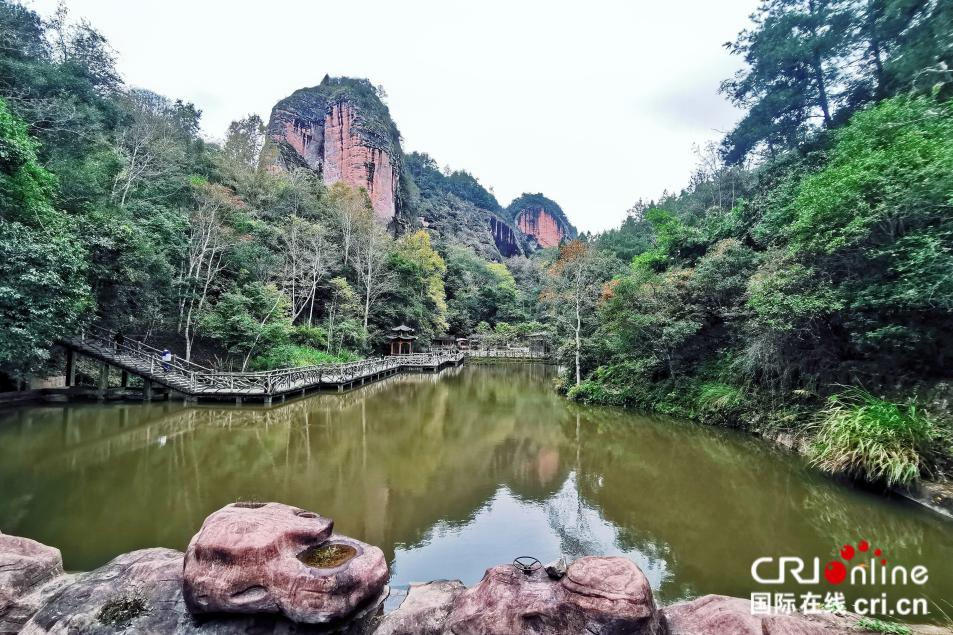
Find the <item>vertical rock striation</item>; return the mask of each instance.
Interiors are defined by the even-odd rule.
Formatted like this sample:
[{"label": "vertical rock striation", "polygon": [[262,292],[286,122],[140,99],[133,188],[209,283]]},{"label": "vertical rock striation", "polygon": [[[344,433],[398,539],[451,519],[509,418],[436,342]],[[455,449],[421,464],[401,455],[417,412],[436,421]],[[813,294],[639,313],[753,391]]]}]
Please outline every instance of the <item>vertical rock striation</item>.
[{"label": "vertical rock striation", "polygon": [[514,229],[514,228],[494,215],[491,215],[489,222],[495,245],[503,257],[510,257],[523,254],[521,243],[521,238]]},{"label": "vertical rock striation", "polygon": [[374,87],[366,80],[326,77],[319,86],[301,89],[276,104],[272,110],[262,160],[266,167],[273,169],[309,168],[321,175],[325,183],[330,184],[340,181],[367,190],[377,218],[388,223],[398,214],[402,153],[397,129]]},{"label": "vertical rock striation", "polygon": [[339,181],[366,189],[378,218],[385,221],[392,219],[396,212],[398,174],[389,154],[382,149],[367,145],[356,132],[358,116],[354,105],[345,102],[332,105],[324,124],[324,181],[329,185]]}]

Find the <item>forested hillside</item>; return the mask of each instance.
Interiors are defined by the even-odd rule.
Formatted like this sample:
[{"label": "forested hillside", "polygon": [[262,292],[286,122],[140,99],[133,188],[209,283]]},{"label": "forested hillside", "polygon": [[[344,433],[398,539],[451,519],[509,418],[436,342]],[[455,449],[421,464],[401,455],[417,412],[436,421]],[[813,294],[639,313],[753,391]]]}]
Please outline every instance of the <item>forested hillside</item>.
[{"label": "forested hillside", "polygon": [[[727,46],[745,61],[744,69],[723,84],[723,93],[746,112],[721,145],[700,151],[699,168],[683,192],[634,207],[624,225],[584,243],[565,245],[551,274],[553,296],[578,300],[580,321],[563,301],[564,361],[581,360],[564,385],[574,399],[631,406],[764,432],[794,431],[809,442],[816,462],[829,470],[889,483],[903,483],[950,468],[949,402],[953,363],[953,102],[953,6],[949,2],[768,0],[755,15],[755,25]],[[600,291],[577,292],[579,279],[597,285]]]},{"label": "forested hillside", "polygon": [[[0,372],[6,386],[33,375],[63,373],[54,342],[94,322],[166,347],[185,357],[223,368],[265,369],[379,354],[385,331],[402,322],[417,328],[423,348],[438,334],[468,335],[479,326],[485,332],[505,321],[502,332],[535,318],[540,275],[539,261],[522,258],[522,247],[502,255],[494,242],[489,218],[501,209],[493,196],[465,171],[443,175],[424,154],[403,160],[398,131],[380,98],[380,90],[366,80],[326,77],[319,87],[299,91],[279,104],[281,113],[304,113],[344,102],[354,107],[355,126],[366,141],[389,151],[401,181],[396,196],[400,223],[378,223],[367,190],[339,182],[326,186],[320,165],[301,161],[287,144],[275,143],[258,114],[232,122],[220,144],[200,136],[201,113],[194,105],[122,84],[111,47],[91,25],[72,19],[63,8],[48,22],[16,2],[0,1],[0,315]],[[503,255],[519,255],[520,262],[502,263]]]}]

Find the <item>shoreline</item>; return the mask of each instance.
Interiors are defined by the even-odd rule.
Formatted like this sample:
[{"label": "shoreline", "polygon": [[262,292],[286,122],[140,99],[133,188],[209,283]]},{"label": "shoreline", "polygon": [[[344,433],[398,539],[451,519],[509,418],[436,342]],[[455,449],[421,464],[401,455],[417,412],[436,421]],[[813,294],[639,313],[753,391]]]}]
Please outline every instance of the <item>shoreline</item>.
[{"label": "shoreline", "polygon": [[[566,395],[564,391],[556,389],[558,393],[570,402],[578,405],[614,408],[629,412],[638,413],[655,417],[669,417],[685,421],[698,426],[721,428],[732,430],[764,441],[779,449],[801,456],[807,456],[807,442],[805,438],[789,430],[775,429],[764,431],[736,425],[722,426],[706,422],[699,418],[685,414],[679,415],[596,400],[575,399]],[[940,481],[923,479],[910,487],[891,486],[882,490],[883,495],[893,494],[948,519],[953,521],[953,481]],[[832,475],[824,473],[829,477],[836,478]]]},{"label": "shoreline", "polygon": [[[345,635],[439,635],[449,632],[449,626],[464,624],[464,632],[505,632],[515,624],[524,625],[528,610],[534,615],[533,624],[545,626],[539,633],[577,632],[573,627],[612,624],[626,632],[653,635],[713,635],[726,632],[793,633],[859,633],[875,631],[865,630],[858,615],[834,613],[776,613],[765,616],[752,612],[749,599],[718,595],[706,595],[665,604],[656,603],[643,572],[627,558],[586,556],[569,563],[553,563],[532,573],[518,572],[509,564],[490,567],[480,582],[468,588],[457,580],[438,580],[412,584],[405,589],[385,586],[341,620],[315,623],[295,622],[285,617],[276,608],[200,615],[192,613],[183,589],[188,587],[189,555],[171,548],[146,548],[122,554],[90,572],[64,572],[59,550],[26,538],[0,534],[0,587],[5,591],[0,604],[0,632],[34,635],[57,632],[88,633],[155,632],[196,635],[202,633],[337,633]],[[905,624],[913,635],[937,635],[950,632],[947,627],[928,624]],[[254,578],[256,564],[238,565]]]}]

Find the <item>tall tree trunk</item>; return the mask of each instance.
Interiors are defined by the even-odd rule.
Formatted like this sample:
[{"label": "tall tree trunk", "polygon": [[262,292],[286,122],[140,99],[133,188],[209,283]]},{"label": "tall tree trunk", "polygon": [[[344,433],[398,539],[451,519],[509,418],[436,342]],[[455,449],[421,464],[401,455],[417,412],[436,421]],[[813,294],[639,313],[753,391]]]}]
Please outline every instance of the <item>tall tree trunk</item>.
[{"label": "tall tree trunk", "polygon": [[575,308],[576,317],[575,340],[575,356],[576,386],[580,385],[581,381],[580,357],[581,341],[581,301],[579,293],[577,291]]},{"label": "tall tree trunk", "polygon": [[812,66],[814,70],[815,80],[817,84],[818,92],[819,105],[822,111],[825,127],[829,128],[831,124],[831,119],[830,110],[825,79],[824,81],[822,63],[819,55],[815,54]]},{"label": "tall tree trunk", "polygon": [[878,7],[878,0],[868,0],[867,6],[866,25],[869,41],[869,48],[874,67],[876,85],[874,89],[874,97],[878,99],[884,94],[884,72],[882,60],[882,54],[880,38],[877,27]]},{"label": "tall tree trunk", "polygon": [[368,325],[370,302],[371,295],[371,291],[370,280],[366,287],[365,301],[364,314],[363,325],[366,332]]}]

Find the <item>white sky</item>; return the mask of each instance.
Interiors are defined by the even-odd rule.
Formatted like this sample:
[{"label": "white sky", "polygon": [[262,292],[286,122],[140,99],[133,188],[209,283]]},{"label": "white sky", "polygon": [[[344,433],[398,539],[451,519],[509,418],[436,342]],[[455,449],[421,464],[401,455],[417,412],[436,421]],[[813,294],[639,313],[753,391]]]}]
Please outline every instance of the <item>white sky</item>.
[{"label": "white sky", "polygon": [[[542,192],[559,203],[580,230],[599,231],[618,225],[633,202],[685,186],[695,162],[691,146],[716,139],[736,121],[738,114],[717,92],[718,84],[740,65],[720,46],[747,25],[757,0],[664,0],[660,1],[454,0],[219,1],[205,0],[66,0],[73,18],[86,18],[104,34],[118,53],[118,68],[127,83],[195,103],[203,111],[204,134],[221,139],[229,122],[254,111],[267,121],[272,105],[298,88],[317,84],[325,74],[364,77],[386,88],[390,110],[404,138],[404,151],[426,151],[442,165],[469,170],[505,204],[523,192]],[[27,2],[45,16],[55,10],[56,0]]]}]

